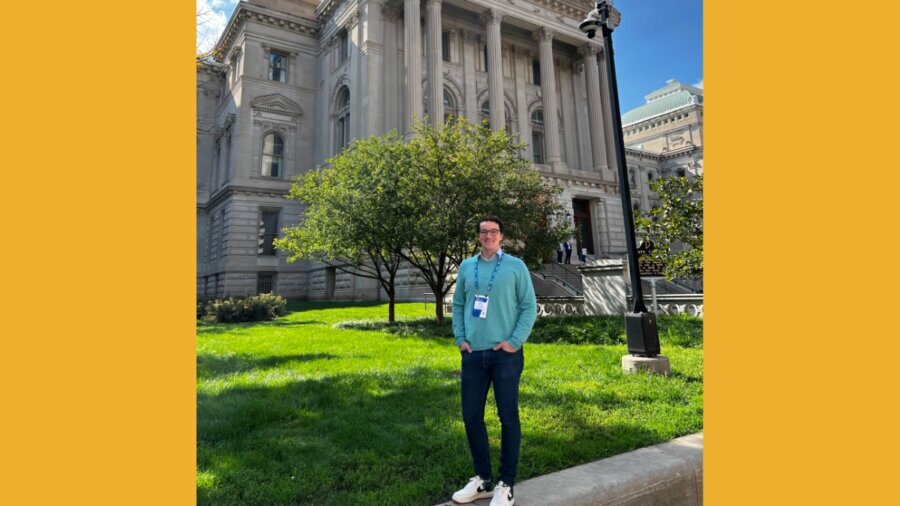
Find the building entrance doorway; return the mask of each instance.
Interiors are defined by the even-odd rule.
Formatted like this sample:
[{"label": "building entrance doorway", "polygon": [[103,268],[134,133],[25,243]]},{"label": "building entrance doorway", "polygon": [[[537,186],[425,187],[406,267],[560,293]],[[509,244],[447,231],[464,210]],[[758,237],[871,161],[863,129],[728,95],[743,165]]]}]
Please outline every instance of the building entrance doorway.
[{"label": "building entrance doorway", "polygon": [[576,252],[581,259],[582,249],[586,249],[588,255],[594,255],[595,251],[590,210],[590,201],[582,199],[573,199],[572,202],[574,217],[574,221],[576,244]]}]

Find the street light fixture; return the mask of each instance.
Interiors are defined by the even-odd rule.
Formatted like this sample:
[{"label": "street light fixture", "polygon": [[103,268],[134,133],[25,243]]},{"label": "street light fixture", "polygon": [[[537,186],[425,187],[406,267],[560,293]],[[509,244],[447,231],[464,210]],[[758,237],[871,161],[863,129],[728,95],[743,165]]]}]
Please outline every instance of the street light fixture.
[{"label": "street light fixture", "polygon": [[625,162],[625,151],[623,139],[611,35],[614,27],[610,19],[611,2],[607,0],[598,0],[595,8],[578,27],[592,40],[599,30],[602,36],[603,49],[609,92],[613,135],[619,187],[626,228],[626,245],[633,300],[632,311],[625,314],[628,353],[637,357],[658,357],[660,350],[656,314],[647,310],[644,303],[637,258],[634,220]]}]

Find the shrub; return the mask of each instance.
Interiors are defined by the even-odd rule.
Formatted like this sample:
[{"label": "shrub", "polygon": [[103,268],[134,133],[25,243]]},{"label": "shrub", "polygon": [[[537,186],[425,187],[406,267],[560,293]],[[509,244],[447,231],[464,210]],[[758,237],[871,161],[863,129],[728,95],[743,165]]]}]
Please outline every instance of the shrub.
[{"label": "shrub", "polygon": [[[538,318],[528,342],[537,343],[555,343],[617,345],[626,344],[626,334],[623,315],[598,315],[594,316],[567,316]],[[689,315],[657,315],[658,333],[661,346],[675,346],[691,348],[703,348],[703,320]]]},{"label": "shrub", "polygon": [[537,319],[528,341],[534,343],[558,343],[616,345],[625,343],[624,317],[620,316],[563,316],[559,317],[545,317]]},{"label": "shrub", "polygon": [[256,296],[242,297],[233,297],[211,300],[205,303],[198,303],[198,316],[204,323],[231,323],[273,320],[280,316],[285,314],[286,302],[282,297],[272,294],[261,294]]}]

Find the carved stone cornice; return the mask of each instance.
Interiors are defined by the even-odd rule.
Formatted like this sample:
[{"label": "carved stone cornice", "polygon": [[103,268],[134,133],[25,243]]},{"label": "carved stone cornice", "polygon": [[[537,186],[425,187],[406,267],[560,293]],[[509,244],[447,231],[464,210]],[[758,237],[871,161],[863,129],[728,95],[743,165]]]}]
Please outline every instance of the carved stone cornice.
[{"label": "carved stone cornice", "polygon": [[231,46],[247,21],[251,21],[284,29],[296,33],[313,37],[318,37],[319,31],[319,25],[314,21],[301,18],[289,18],[276,12],[246,3],[239,3],[237,8],[216,47],[225,50]]},{"label": "carved stone cornice", "polygon": [[315,10],[316,20],[323,26],[325,25],[338,6],[341,4],[342,0],[323,0]]},{"label": "carved stone cornice", "polygon": [[290,183],[290,181],[278,181],[266,179],[285,188],[265,188],[246,186],[231,185],[227,184],[215,192],[206,203],[204,208],[211,209],[230,197],[242,195],[242,196],[263,197],[277,198],[286,197],[289,192],[289,187],[286,183]]},{"label": "carved stone cornice", "polygon": [[[590,10],[595,9],[595,2],[590,0],[529,0],[530,3],[540,6],[552,11],[569,17],[579,21],[585,18]],[[611,9],[610,18],[618,24],[618,13],[615,9]],[[615,11],[616,17],[613,16],[613,11]]]}]

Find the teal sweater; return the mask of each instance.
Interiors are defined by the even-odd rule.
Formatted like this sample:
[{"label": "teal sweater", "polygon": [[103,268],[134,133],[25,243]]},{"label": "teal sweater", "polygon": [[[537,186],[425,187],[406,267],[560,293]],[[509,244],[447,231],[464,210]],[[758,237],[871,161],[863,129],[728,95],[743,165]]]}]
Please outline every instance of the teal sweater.
[{"label": "teal sweater", "polygon": [[[453,329],[457,347],[467,340],[474,351],[491,349],[504,340],[516,349],[520,349],[529,336],[536,318],[537,308],[535,293],[529,272],[523,261],[501,251],[490,261],[484,260],[480,255],[464,260],[459,269],[453,301]],[[483,319],[472,315],[475,295],[474,277],[476,261],[478,262],[479,286],[479,294],[485,295],[492,273],[501,254],[503,258],[490,291],[487,317]]]}]

